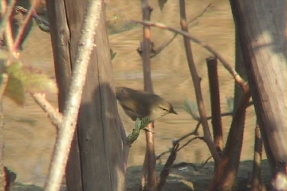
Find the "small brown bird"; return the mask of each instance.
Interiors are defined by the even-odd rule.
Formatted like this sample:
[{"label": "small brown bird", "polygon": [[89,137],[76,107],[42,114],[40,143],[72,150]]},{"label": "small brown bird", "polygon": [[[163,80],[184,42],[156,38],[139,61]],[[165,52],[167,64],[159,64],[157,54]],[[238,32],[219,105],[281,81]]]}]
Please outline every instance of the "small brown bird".
[{"label": "small brown bird", "polygon": [[159,96],[155,94],[150,93],[143,91],[136,90],[124,87],[117,87],[116,90],[116,97],[123,108],[125,112],[131,119],[135,121],[138,117],[139,118],[141,119],[145,117],[149,117],[149,121],[153,121],[169,113],[172,113],[177,114],[174,110],[171,104]]}]

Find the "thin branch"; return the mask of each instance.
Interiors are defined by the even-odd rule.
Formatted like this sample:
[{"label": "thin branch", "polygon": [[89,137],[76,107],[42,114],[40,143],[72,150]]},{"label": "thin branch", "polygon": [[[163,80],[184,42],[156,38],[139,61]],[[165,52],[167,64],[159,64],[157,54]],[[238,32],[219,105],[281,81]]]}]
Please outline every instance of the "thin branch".
[{"label": "thin branch", "polygon": [[171,167],[174,168],[180,168],[188,166],[192,167],[195,171],[199,171],[201,167],[202,169],[208,162],[212,157],[211,155],[210,157],[209,157],[203,162],[199,165],[199,166],[193,163],[182,162],[177,164],[175,164]]},{"label": "thin branch", "polygon": [[153,54],[152,53],[151,58],[155,57],[157,55],[163,50],[176,38],[177,34],[174,34],[174,36],[166,42],[164,43],[158,48],[152,52]]},{"label": "thin branch", "polygon": [[[172,141],[173,143],[173,145],[180,143],[181,141],[188,137],[192,135],[194,135],[198,136],[198,130],[201,124],[201,123],[199,120],[195,128],[192,132],[186,134],[179,138]],[[166,151],[165,151],[161,153],[158,156],[157,154],[156,160],[159,160],[161,157],[162,156],[168,153],[170,153],[170,150]],[[233,114],[233,112],[225,112],[227,113],[222,113],[221,115],[222,117],[227,116],[232,116]],[[208,115],[207,120],[209,120],[213,117],[209,116]],[[202,139],[204,138],[201,137],[197,137]]]},{"label": "thin branch", "polygon": [[216,172],[211,183],[210,184],[208,190],[219,190],[223,189],[230,190],[234,183],[239,163],[242,144],[243,138],[244,125],[241,125],[245,118],[245,115],[248,103],[251,96],[250,91],[248,84],[243,87],[243,93],[240,98],[240,100],[234,113],[230,129],[221,160],[216,170]]},{"label": "thin branch", "polygon": [[262,149],[262,142],[259,125],[257,125],[255,129],[255,136],[254,153],[253,168],[252,172],[251,183],[251,190],[254,191],[258,191],[262,190],[263,185],[262,184],[261,175]]},{"label": "thin branch", "polygon": [[101,7],[101,0],[95,1],[89,1],[83,24],[82,32],[79,41],[79,43],[75,59],[75,65],[72,76],[70,89],[69,92],[67,102],[64,109],[63,116],[63,122],[59,128],[60,130],[56,142],[56,144],[52,159],[50,166],[48,177],[46,181],[45,187],[45,191],[58,191],[60,187],[64,173],[73,137],[76,127],[76,122],[81,100],[83,88],[86,76],[88,65],[92,51],[95,46],[94,41],[95,32],[98,25],[100,19]]},{"label": "thin branch", "polygon": [[[151,58],[155,57],[157,55],[165,48],[175,39],[178,34],[179,33],[175,33],[172,38],[167,41],[168,42],[163,43],[160,47],[155,50],[154,51],[152,55],[151,54]],[[191,19],[188,23],[189,24],[193,22],[202,16],[207,10],[211,5],[211,2],[202,12],[195,17]],[[195,25],[190,25],[192,26],[187,26],[190,28]]]},{"label": "thin branch", "polygon": [[[142,174],[142,180],[144,180],[146,176],[146,171],[147,173],[147,189],[150,191],[155,191],[156,189],[156,183],[155,162],[156,162],[155,157],[154,141],[154,137],[153,133],[154,125],[153,123],[149,123],[147,127],[148,131],[146,131],[146,155],[143,168],[147,168],[147,170],[143,170],[144,174]],[[150,26],[143,26],[143,40],[140,47],[141,47],[142,53],[141,55],[143,63],[144,86],[144,90],[148,92],[153,93],[153,88],[151,76],[150,56],[151,40],[151,33]],[[150,20],[152,9],[148,3],[148,0],[141,0],[142,16],[143,20]],[[141,185],[143,190],[144,186],[145,185]]]},{"label": "thin branch", "polygon": [[[6,26],[9,22],[9,20],[14,10],[15,5],[17,1],[18,0],[11,0],[9,5],[7,7],[6,1],[4,0],[5,1],[1,1],[1,5],[4,7],[5,7],[4,5],[5,3],[7,8],[8,7],[5,13],[4,17],[1,18],[2,20],[0,24],[0,38],[3,32],[6,27]],[[3,16],[2,14],[1,16]]]},{"label": "thin branch", "polygon": [[199,120],[195,128],[196,129],[191,132],[185,135],[184,135],[181,137],[173,141],[174,143],[175,144],[192,135],[194,135],[198,136],[198,130],[201,124],[201,123]]},{"label": "thin branch", "polygon": [[171,151],[171,153],[164,166],[160,174],[160,175],[157,186],[157,190],[160,191],[161,191],[164,185],[169,174],[169,172],[176,158],[177,151],[179,146],[179,144],[176,144]]},{"label": "thin branch", "polygon": [[31,95],[34,99],[37,104],[48,114],[48,116],[53,124],[57,127],[59,127],[62,122],[63,122],[63,118],[62,114],[57,111],[46,99],[44,94],[38,93],[32,93]]},{"label": "thin branch", "polygon": [[170,150],[166,151],[165,151],[156,156],[156,160],[158,160],[164,155],[171,152]]},{"label": "thin branch", "polygon": [[221,117],[220,98],[218,73],[217,66],[217,62],[216,58],[212,57],[206,59],[208,71],[208,75],[210,92],[210,101],[211,105],[212,121],[213,135],[214,143],[219,154],[221,155],[223,148],[223,137],[222,122]]},{"label": "thin branch", "polygon": [[5,38],[5,44],[7,47],[10,53],[9,55],[9,59],[10,61],[11,57],[15,57],[16,59],[18,57],[16,53],[17,52],[11,51],[14,49],[12,49],[14,42],[13,38],[12,33],[11,23],[9,22],[7,22],[5,29],[5,33],[4,31],[5,35],[4,34]]},{"label": "thin branch", "polygon": [[[38,22],[43,24],[48,27],[49,27],[49,23],[48,21],[44,19],[39,16],[38,15],[36,11],[33,11],[31,15],[32,19],[33,18]],[[18,11],[24,14],[28,14],[28,10],[20,6],[18,6],[16,7],[17,11]]]},{"label": "thin branch", "polygon": [[13,46],[12,51],[16,51],[17,47],[18,48],[23,37],[24,32],[25,32],[27,25],[31,19],[31,15],[35,12],[34,10],[38,2],[37,0],[34,0],[31,7],[28,12],[24,21],[21,25],[21,26],[17,34],[17,36],[14,42]]},{"label": "thin branch", "polygon": [[[205,8],[204,10],[203,8],[203,11],[195,17],[188,21],[188,25],[190,24],[204,15],[205,12],[209,9],[212,4],[213,3],[209,3]],[[192,27],[190,26],[188,26],[188,28]]]},{"label": "thin branch", "polygon": [[[215,146],[213,143],[209,127],[207,120],[207,117],[205,108],[201,89],[200,84],[200,79],[198,76],[197,69],[194,62],[193,58],[191,45],[189,40],[184,35],[183,39],[186,55],[187,61],[192,79],[195,93],[196,97],[196,100],[200,116],[200,120],[202,124],[203,128],[204,135],[204,139],[212,155],[216,165],[219,163],[220,159],[219,155],[216,150]],[[188,32],[187,22],[186,21],[185,4],[185,0],[179,0],[180,8],[180,21],[181,29],[184,31]]]},{"label": "thin branch", "polygon": [[180,147],[179,147],[177,151],[179,151],[193,141],[197,139],[203,139],[203,137],[194,137],[190,139],[184,144]]},{"label": "thin branch", "polygon": [[151,22],[152,21],[147,21],[131,20],[131,22],[139,23],[145,25],[159,28],[168,30],[173,32],[178,33],[194,42],[198,44],[204,48],[208,51],[214,56],[218,58],[218,59],[233,77],[235,80],[241,87],[245,85],[246,83],[241,77],[229,63],[212,47],[203,41],[202,41],[188,33],[188,32],[180,30],[170,26],[164,25],[166,24]]}]

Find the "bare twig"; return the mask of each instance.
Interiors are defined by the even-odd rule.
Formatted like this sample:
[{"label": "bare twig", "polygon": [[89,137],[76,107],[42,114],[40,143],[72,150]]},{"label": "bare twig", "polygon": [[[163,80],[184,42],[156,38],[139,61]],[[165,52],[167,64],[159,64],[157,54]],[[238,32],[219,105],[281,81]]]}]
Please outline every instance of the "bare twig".
[{"label": "bare twig", "polygon": [[[199,120],[195,128],[192,132],[186,134],[179,138],[172,141],[173,143],[173,145],[180,143],[181,141],[188,137],[192,135],[198,136],[199,135],[198,132],[198,128],[200,127],[201,123]],[[158,156],[157,154],[156,160],[159,160],[161,157],[162,156],[168,153],[170,153],[170,150],[166,151],[165,151],[161,153]],[[221,115],[222,117],[227,116],[232,116],[233,114],[233,112],[225,112],[227,113],[222,113]],[[208,116],[207,119],[208,120],[212,119],[212,117],[210,116]],[[201,139],[203,138],[199,137],[197,138],[201,138]]]},{"label": "bare twig", "polygon": [[89,1],[83,24],[82,33],[79,40],[79,44],[77,52],[75,59],[75,66],[73,72],[70,89],[69,92],[67,102],[64,109],[63,116],[63,122],[59,128],[60,130],[56,142],[56,144],[51,163],[47,180],[45,186],[45,191],[55,191],[59,190],[66,166],[71,144],[76,127],[76,122],[82,94],[82,92],[86,76],[87,69],[90,58],[91,53],[94,47],[94,40],[95,30],[98,25],[100,17],[101,9],[101,0],[95,1]]},{"label": "bare twig", "polygon": [[59,127],[62,122],[63,122],[63,118],[62,114],[51,105],[46,99],[44,94],[38,93],[33,93],[31,94],[34,99],[39,106],[48,114],[48,116],[53,124],[57,127]]},{"label": "bare twig", "polygon": [[217,62],[216,58],[212,57],[206,59],[208,71],[209,84],[210,92],[210,96],[212,120],[213,134],[214,143],[219,154],[220,155],[221,155],[223,148],[223,134],[221,118],[220,98],[219,85],[218,79]]},{"label": "bare twig", "polygon": [[[176,37],[178,33],[175,33],[172,38],[167,41],[168,42],[163,43],[160,47],[155,50],[154,51],[152,55],[151,54],[151,58],[155,57],[157,55],[173,41]],[[190,20],[188,23],[189,24],[193,22],[199,18],[206,12],[209,7],[210,7],[211,3],[200,13],[200,14]],[[187,27],[189,27],[189,28],[195,25],[191,25]]]},{"label": "bare twig", "polygon": [[17,36],[14,42],[13,46],[12,51],[16,51],[17,47],[18,48],[23,37],[23,35],[26,29],[27,24],[28,24],[31,19],[32,14],[35,12],[34,10],[38,2],[37,0],[34,0],[31,7],[30,8],[23,23],[22,23],[20,28],[17,34]]},{"label": "bare twig", "polygon": [[[155,162],[156,162],[155,157],[154,141],[154,137],[153,133],[154,125],[155,124],[151,123],[145,128],[147,128],[146,135],[146,155],[143,168],[147,168],[147,170],[143,170],[142,179],[142,183],[146,182],[144,180],[146,176],[146,171],[147,173],[147,189],[150,191],[155,191],[156,189],[156,183]],[[144,89],[145,91],[153,93],[153,88],[151,76],[150,57],[151,37],[151,33],[150,26],[143,26],[143,41],[141,44],[143,67],[144,83]],[[142,16],[143,20],[150,20],[152,9],[148,4],[148,0],[141,0],[142,12]],[[141,185],[143,190],[144,186],[145,185]]]},{"label": "bare twig", "polygon": [[[32,19],[33,18],[38,22],[42,23],[48,27],[49,27],[49,23],[48,21],[44,19],[39,16],[38,15],[36,11],[33,11],[31,15]],[[20,6],[18,6],[16,7],[17,11],[18,11],[24,14],[28,14],[28,10]]]},{"label": "bare twig", "polygon": [[[209,9],[212,4],[213,3],[209,3],[202,11],[202,12],[195,17],[188,21],[188,25],[190,24],[201,17],[202,17],[205,12]],[[188,28],[192,27],[190,26],[188,26]]]},{"label": "bare twig", "polygon": [[167,151],[165,151],[156,156],[156,160],[160,160],[161,157],[166,154],[172,152],[169,150]]},{"label": "bare twig", "polygon": [[189,39],[194,42],[198,44],[204,48],[208,51],[214,56],[218,58],[218,59],[233,77],[238,84],[242,87],[246,83],[241,77],[227,61],[212,47],[206,43],[193,36],[187,32],[185,31],[180,30],[170,26],[164,25],[166,24],[151,22],[152,21],[148,21],[130,20],[133,22],[138,23],[149,26],[156,27],[163,29],[165,29],[173,32],[178,33]]},{"label": "bare twig", "polygon": [[18,0],[11,0],[9,5],[7,7],[6,1],[4,0],[5,1],[1,1],[1,5],[4,9],[4,7],[8,8],[5,10],[5,15],[0,15],[4,17],[1,18],[2,21],[0,23],[0,38],[3,32],[6,27],[6,26],[9,22],[9,20],[14,10],[15,5],[17,1]]},{"label": "bare twig", "polygon": [[254,191],[258,191],[262,190],[262,185],[263,187],[261,180],[261,169],[262,151],[262,140],[261,138],[259,125],[257,125],[255,129],[255,138],[254,153],[253,168],[251,182],[251,190]]},{"label": "bare twig", "polygon": [[176,158],[176,155],[178,150],[179,144],[176,144],[172,149],[168,159],[167,160],[160,174],[159,180],[158,181],[157,190],[160,191],[161,191],[164,185],[169,174],[169,172]]},{"label": "bare twig", "polygon": [[16,57],[18,57],[16,52],[11,50],[14,50],[12,49],[14,42],[13,38],[12,33],[11,23],[9,22],[8,21],[4,30],[5,30],[4,34],[5,32],[5,44],[7,47],[10,53],[9,56],[8,60],[12,59],[10,58],[12,57],[18,58]]},{"label": "bare twig", "polygon": [[146,136],[146,155],[145,159],[144,166],[143,168],[147,168],[147,171],[146,170],[143,172],[147,172],[147,188],[148,187],[147,189],[151,191],[155,191],[156,187],[156,179],[155,166],[156,162],[155,157],[154,138],[153,129],[154,129],[153,125],[154,125],[153,123],[149,123],[147,127]]},{"label": "bare twig", "polygon": [[[183,41],[184,39],[184,44],[189,68],[193,82],[194,87],[196,96],[196,99],[200,116],[200,120],[202,124],[203,128],[204,136],[204,140],[206,143],[212,155],[216,165],[219,163],[220,159],[218,152],[217,152],[212,140],[210,131],[209,126],[207,121],[207,117],[203,100],[203,98],[200,85],[200,79],[198,76],[195,64],[193,58],[191,46],[190,41],[184,36]],[[186,21],[185,4],[185,0],[179,0],[180,8],[180,22],[182,30],[188,32],[187,22]]]},{"label": "bare twig", "polygon": [[190,132],[191,133],[186,134],[179,138],[173,141],[173,144],[177,144],[178,143],[184,139],[192,135],[194,135],[198,136],[198,130],[201,124],[201,122],[198,122],[194,131]]},{"label": "bare twig", "polygon": [[203,137],[194,137],[190,139],[180,147],[179,147],[177,151],[179,151],[193,141],[197,139],[203,139]]},{"label": "bare twig", "polygon": [[174,34],[174,36],[166,42],[160,46],[160,47],[155,50],[154,51],[152,55],[151,54],[151,58],[155,57],[157,55],[163,50],[176,38],[177,34]]},{"label": "bare twig", "polygon": [[203,162],[199,165],[199,166],[193,163],[182,162],[177,164],[175,164],[171,167],[173,168],[180,168],[188,166],[192,167],[195,171],[199,171],[199,169],[204,167],[212,157],[211,155],[210,157],[209,157]]}]

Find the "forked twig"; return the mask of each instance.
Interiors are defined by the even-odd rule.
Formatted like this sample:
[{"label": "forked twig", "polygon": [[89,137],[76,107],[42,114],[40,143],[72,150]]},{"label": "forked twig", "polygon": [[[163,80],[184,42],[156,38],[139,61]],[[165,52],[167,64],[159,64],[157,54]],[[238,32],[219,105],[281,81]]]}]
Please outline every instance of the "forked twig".
[{"label": "forked twig", "polygon": [[[155,57],[157,55],[173,41],[176,37],[178,33],[175,33],[172,38],[167,41],[168,42],[163,43],[160,47],[155,50],[154,51],[152,55],[151,54],[151,58]],[[202,12],[195,17],[193,18],[189,21],[188,20],[188,24],[192,23],[193,22],[202,16],[203,16],[203,15],[208,9],[211,5],[211,4],[212,3],[208,4],[207,8],[206,6],[205,8]],[[187,27],[189,27],[189,28],[193,26],[194,25],[191,25]]]},{"label": "forked twig", "polygon": [[37,104],[48,114],[48,116],[53,124],[58,128],[62,122],[63,121],[63,117],[61,113],[52,106],[46,99],[44,94],[38,93],[32,93],[31,95],[34,99]]},{"label": "forked twig", "polygon": [[218,59],[233,77],[238,84],[242,87],[246,84],[246,80],[245,82],[241,77],[229,63],[212,47],[203,41],[200,40],[187,32],[183,31],[173,27],[165,25],[165,24],[148,21],[131,20],[132,22],[139,23],[145,25],[159,28],[164,29],[180,34],[194,42],[198,44],[204,48],[208,51],[214,56],[218,58]]},{"label": "forked twig", "polygon": [[[190,40],[184,36],[183,39],[187,61],[193,83],[195,93],[196,97],[196,101],[198,109],[200,116],[200,120],[202,124],[203,134],[203,138],[209,149],[212,155],[216,165],[217,164],[218,164],[220,159],[219,155],[216,150],[214,143],[213,143],[210,131],[208,122],[207,121],[207,116],[201,89],[200,83],[201,81],[198,75],[196,66],[194,61],[193,56]],[[188,34],[188,30],[186,18],[185,4],[185,0],[179,0],[180,10],[180,22],[181,28],[182,30],[187,32]]]},{"label": "forked twig", "polygon": [[[184,135],[179,138],[172,141],[173,146],[174,145],[178,144],[183,140],[192,135],[193,135],[197,136],[197,138],[203,139],[197,135],[199,135],[198,132],[198,130],[201,124],[200,120],[198,120],[198,124],[197,122],[195,129],[191,132]],[[156,160],[158,160],[164,155],[171,152],[170,151],[170,150],[162,152],[158,156],[157,154]],[[222,117],[226,116],[230,116],[233,115],[233,112],[225,112],[227,113],[222,113],[221,115]],[[210,116],[208,116],[207,119],[208,120],[212,119],[212,117]]]},{"label": "forked twig", "polygon": [[[16,38],[14,42],[13,49],[11,50],[16,51],[17,47],[18,48],[23,37],[23,35],[26,29],[27,24],[28,24],[31,19],[32,14],[36,11],[34,10],[38,2],[37,0],[34,0],[31,6],[31,7],[27,13],[26,17],[23,23],[22,23]],[[16,11],[18,10],[16,6]]]}]

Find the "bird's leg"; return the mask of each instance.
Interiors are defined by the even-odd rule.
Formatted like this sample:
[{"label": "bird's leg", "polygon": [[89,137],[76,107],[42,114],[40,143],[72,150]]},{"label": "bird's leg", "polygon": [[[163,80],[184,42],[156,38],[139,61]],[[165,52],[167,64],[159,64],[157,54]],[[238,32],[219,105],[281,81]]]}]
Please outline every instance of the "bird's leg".
[{"label": "bird's leg", "polygon": [[155,134],[155,132],[145,127],[142,129],[148,132],[152,132],[151,133]]}]

